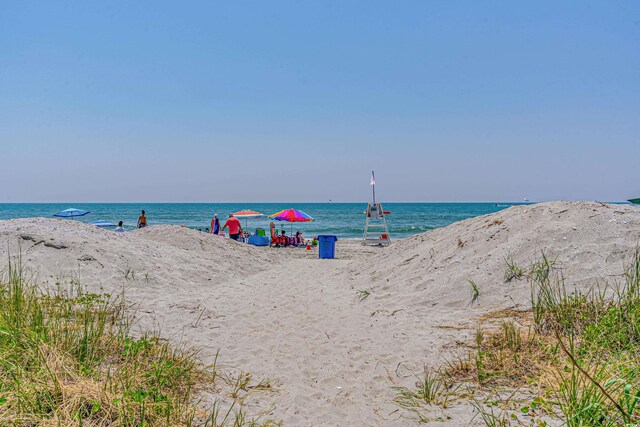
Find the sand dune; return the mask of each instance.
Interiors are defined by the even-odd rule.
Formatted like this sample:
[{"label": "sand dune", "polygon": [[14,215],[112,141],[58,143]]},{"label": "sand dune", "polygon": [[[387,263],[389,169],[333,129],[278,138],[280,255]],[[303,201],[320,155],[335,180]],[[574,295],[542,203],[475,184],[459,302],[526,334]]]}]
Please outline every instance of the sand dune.
[{"label": "sand dune", "polygon": [[640,210],[634,206],[581,202],[554,202],[527,206],[515,206],[497,213],[458,222],[447,227],[418,235],[398,242],[388,249],[351,266],[352,281],[361,286],[371,283],[378,286],[377,299],[382,303],[396,304],[405,308],[444,307],[448,309],[460,309],[468,307],[470,291],[469,278],[477,283],[482,294],[475,305],[483,310],[517,304],[528,306],[530,297],[530,288],[525,281],[515,281],[505,284],[504,277],[507,258],[512,258],[519,266],[526,267],[541,256],[542,250],[549,258],[557,259],[567,281],[567,288],[584,288],[592,285],[595,279],[613,281],[622,271],[624,261],[640,242]]},{"label": "sand dune", "polygon": [[126,233],[116,233],[77,221],[35,218],[0,221],[0,257],[7,260],[7,252],[14,254],[21,253],[24,262],[46,282],[67,276],[79,276],[83,284],[93,290],[101,288],[112,293],[124,285],[133,292],[147,298],[151,296],[160,298],[159,292],[169,299],[173,292],[190,292],[199,284],[223,282],[231,278],[243,276],[257,264],[271,262],[280,258],[277,253],[264,251],[226,239],[219,238],[179,226],[157,226]]},{"label": "sand dune", "polygon": [[[220,362],[231,368],[251,372],[257,378],[269,379],[274,391],[254,394],[246,403],[255,411],[269,407],[272,417],[289,426],[411,425],[415,422],[392,402],[395,385],[412,386],[415,380],[411,373],[426,363],[436,367],[466,348],[481,314],[504,307],[529,307],[529,285],[524,281],[504,282],[505,256],[525,266],[543,251],[560,261],[570,286],[587,287],[597,278],[614,279],[622,270],[623,262],[640,240],[640,209],[631,206],[594,203],[553,203],[513,207],[495,214],[472,219],[397,242],[387,248],[365,248],[354,242],[339,242],[336,260],[317,260],[317,253],[294,249],[255,248],[177,226],[157,226],[120,235],[75,221],[40,219],[0,221],[0,258],[7,259],[7,251],[19,253],[44,283],[53,283],[63,277],[76,276],[92,291],[117,292],[125,287],[129,301],[139,304],[140,329],[159,327],[165,336],[203,348],[203,357],[210,359],[220,349]],[[473,416],[473,408],[463,402],[443,412],[434,410],[434,417],[443,416],[435,425],[466,425]],[[476,281],[481,296],[472,305],[468,279]],[[371,294],[362,301],[355,292],[367,289]]]}]

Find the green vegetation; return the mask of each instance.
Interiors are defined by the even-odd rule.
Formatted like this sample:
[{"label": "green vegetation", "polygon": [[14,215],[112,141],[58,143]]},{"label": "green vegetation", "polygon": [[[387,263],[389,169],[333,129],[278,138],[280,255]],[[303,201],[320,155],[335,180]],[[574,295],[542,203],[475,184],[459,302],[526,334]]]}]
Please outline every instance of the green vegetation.
[{"label": "green vegetation", "polygon": [[454,394],[450,392],[453,387],[452,380],[446,372],[434,370],[425,365],[421,376],[415,374],[417,389],[413,391],[403,387],[396,387],[399,395],[396,399],[396,402],[406,406],[415,406],[416,402],[420,402],[430,405],[436,405],[446,407],[447,401]]},{"label": "green vegetation", "polygon": [[505,260],[507,267],[504,274],[504,279],[507,283],[513,280],[518,280],[522,279],[525,275],[524,269],[517,265],[510,254]]},{"label": "green vegetation", "polygon": [[[640,423],[640,304],[640,252],[636,251],[624,269],[623,282],[596,287],[586,293],[567,291],[562,271],[557,268],[557,261],[549,259],[545,254],[531,266],[528,275],[532,288],[533,325],[525,332],[516,332],[516,325],[491,334],[498,340],[486,346],[478,346],[477,359],[504,357],[505,346],[514,361],[521,361],[517,370],[509,369],[514,365],[494,363],[491,373],[495,379],[515,387],[534,385],[539,392],[534,405],[527,406],[528,411],[560,419],[568,426],[620,426]],[[477,373],[479,382],[488,375],[478,368]],[[517,333],[526,333],[527,340],[517,339]]]},{"label": "green vegetation", "polygon": [[[195,351],[187,348],[177,348],[156,336],[146,335],[136,338],[129,336],[130,318],[126,315],[122,298],[86,293],[78,286],[72,284],[70,289],[53,292],[42,291],[28,278],[20,260],[10,264],[0,277],[0,419],[12,425],[28,426],[37,425],[150,426],[188,425],[221,426],[274,425],[268,421],[260,425],[256,419],[249,419],[242,409],[243,392],[257,387],[249,385],[250,378],[244,374],[237,380],[238,388],[224,411],[219,401],[207,412],[195,397],[196,390],[207,388],[212,390],[220,375],[215,366],[204,366],[198,361]],[[233,382],[232,378],[221,378],[223,387]],[[134,277],[132,271],[124,277]]]},{"label": "green vegetation", "polygon": [[123,274],[123,277],[127,280],[135,280],[135,270],[127,264],[127,266],[123,269],[118,270]]},{"label": "green vegetation", "polygon": [[[519,268],[511,258],[507,259],[506,281],[525,277],[531,285],[532,310],[527,317],[522,312],[496,313],[495,318],[503,317],[501,323],[477,330],[475,349],[467,356],[448,364],[438,375],[449,380],[448,390],[456,389],[450,384],[458,384],[457,393],[448,395],[447,404],[456,400],[471,400],[480,419],[488,426],[525,425],[546,426],[549,421],[559,422],[570,427],[640,425],[640,251],[636,250],[624,268],[622,280],[614,283],[601,283],[587,292],[568,291],[565,279],[556,259],[550,259],[544,253],[526,270]],[[406,396],[418,396],[419,391],[403,389],[395,402],[405,406],[419,399],[407,400]],[[421,420],[429,419],[423,410],[413,409]],[[503,319],[517,316],[517,321]]]},{"label": "green vegetation", "polygon": [[470,279],[467,279],[469,284],[470,284],[471,290],[471,300],[469,304],[470,305],[471,305],[476,302],[479,297],[480,293],[479,289],[477,285],[474,280]]},{"label": "green vegetation", "polygon": [[456,397],[457,386],[454,383],[454,379],[445,371],[432,369],[425,365],[420,376],[415,374],[416,382],[416,389],[411,389],[404,387],[393,387],[397,394],[393,402],[406,410],[413,413],[417,418],[419,422],[429,422],[431,420],[422,408],[426,405],[429,406],[438,406],[443,408],[447,407],[449,399]]},{"label": "green vegetation", "polygon": [[361,302],[368,298],[371,294],[373,292],[372,288],[367,288],[369,289],[360,290],[356,291],[356,295],[357,295],[359,301]]},{"label": "green vegetation", "polygon": [[488,400],[483,403],[474,400],[472,404],[480,416],[482,420],[487,427],[506,427],[510,425],[510,417],[506,413],[506,411],[498,409],[499,404],[497,402]]}]

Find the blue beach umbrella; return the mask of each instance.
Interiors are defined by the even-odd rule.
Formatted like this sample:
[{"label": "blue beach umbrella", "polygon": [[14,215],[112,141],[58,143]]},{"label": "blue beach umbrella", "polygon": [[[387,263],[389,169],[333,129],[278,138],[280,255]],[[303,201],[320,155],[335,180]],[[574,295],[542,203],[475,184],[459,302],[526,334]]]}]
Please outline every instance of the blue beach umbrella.
[{"label": "blue beach umbrella", "polygon": [[79,216],[83,216],[88,214],[91,212],[83,210],[80,209],[70,208],[59,212],[53,215],[53,216],[65,218],[71,218]]},{"label": "blue beach umbrella", "polygon": [[101,220],[93,222],[91,224],[96,226],[99,227],[113,227],[117,226],[113,223],[107,221]]}]

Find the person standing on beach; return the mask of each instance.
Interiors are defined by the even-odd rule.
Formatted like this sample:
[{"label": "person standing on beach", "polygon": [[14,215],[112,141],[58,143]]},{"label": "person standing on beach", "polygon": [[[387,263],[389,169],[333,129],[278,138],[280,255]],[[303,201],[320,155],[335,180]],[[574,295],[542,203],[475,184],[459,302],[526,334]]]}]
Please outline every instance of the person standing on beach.
[{"label": "person standing on beach", "polygon": [[142,210],[141,214],[138,219],[137,226],[138,228],[142,228],[147,226],[147,222],[146,215],[144,210]]},{"label": "person standing on beach", "polygon": [[217,214],[214,214],[214,215],[211,221],[211,226],[212,234],[218,235],[220,231],[220,223]]},{"label": "person standing on beach", "polygon": [[222,229],[223,232],[228,226],[229,230],[229,237],[237,241],[239,237],[242,232],[241,222],[231,214],[229,214],[229,218],[225,223]]}]

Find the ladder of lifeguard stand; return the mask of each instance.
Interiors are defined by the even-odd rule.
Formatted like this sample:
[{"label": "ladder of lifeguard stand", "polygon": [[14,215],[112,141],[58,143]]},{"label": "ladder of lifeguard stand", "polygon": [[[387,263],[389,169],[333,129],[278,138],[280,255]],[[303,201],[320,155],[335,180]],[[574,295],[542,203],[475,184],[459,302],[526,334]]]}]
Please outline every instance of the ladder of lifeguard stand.
[{"label": "ladder of lifeguard stand", "polygon": [[384,246],[389,245],[391,241],[386,220],[386,216],[381,204],[369,203],[366,212],[366,220],[363,237],[363,245],[369,245]]}]

